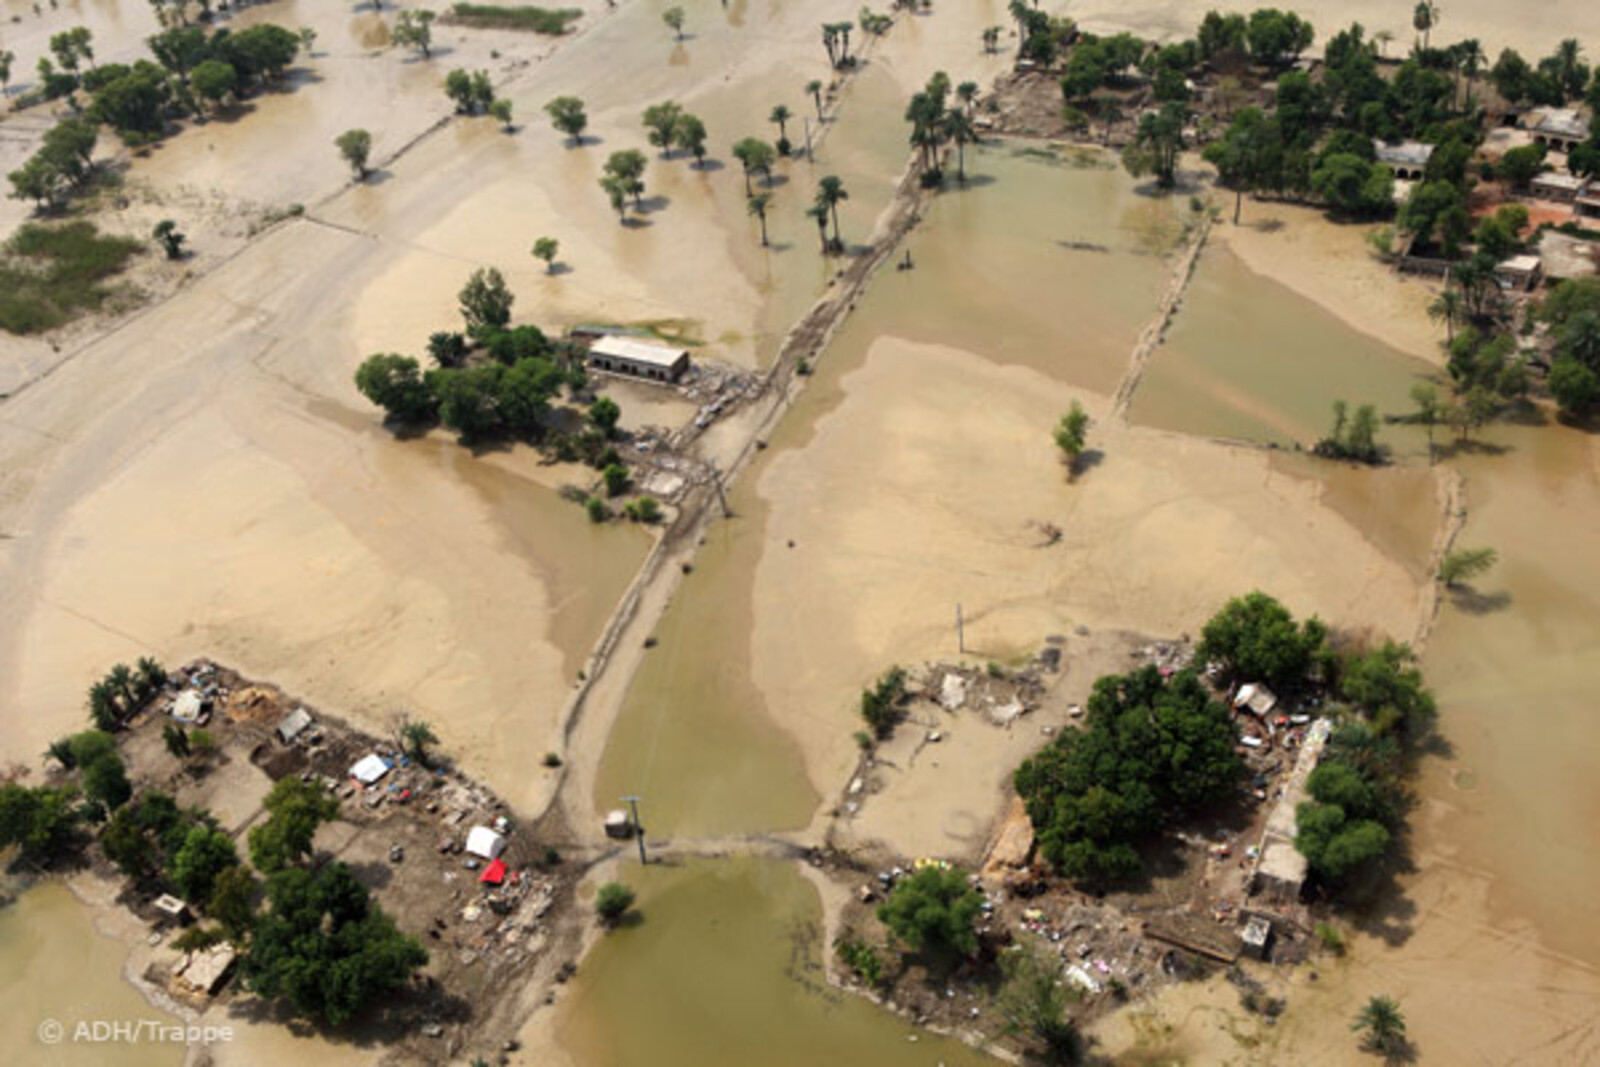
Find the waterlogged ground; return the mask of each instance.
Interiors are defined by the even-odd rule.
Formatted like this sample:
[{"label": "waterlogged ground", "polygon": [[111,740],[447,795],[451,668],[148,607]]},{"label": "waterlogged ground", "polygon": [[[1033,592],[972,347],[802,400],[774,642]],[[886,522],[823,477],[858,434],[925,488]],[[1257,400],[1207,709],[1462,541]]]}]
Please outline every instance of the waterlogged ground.
[{"label": "waterlogged ground", "polygon": [[786,862],[745,857],[641,869],[630,863],[622,872],[639,893],[640,923],[608,934],[586,958],[562,1018],[561,1033],[576,1061],[588,1067],[697,1067],[710,1063],[808,1067],[818,1064],[875,1064],[884,1067],[969,1067],[994,1062],[956,1042],[939,1039],[827,985],[822,971],[821,910],[816,891]]}]

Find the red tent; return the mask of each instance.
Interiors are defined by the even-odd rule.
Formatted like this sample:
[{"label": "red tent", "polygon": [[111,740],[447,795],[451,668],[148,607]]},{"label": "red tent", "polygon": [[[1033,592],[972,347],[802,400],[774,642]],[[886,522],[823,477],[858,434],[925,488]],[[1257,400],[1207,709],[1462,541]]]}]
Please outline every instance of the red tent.
[{"label": "red tent", "polygon": [[507,872],[506,864],[501,859],[494,859],[482,872],[479,879],[480,883],[485,883],[493,885],[500,885],[505,879]]}]

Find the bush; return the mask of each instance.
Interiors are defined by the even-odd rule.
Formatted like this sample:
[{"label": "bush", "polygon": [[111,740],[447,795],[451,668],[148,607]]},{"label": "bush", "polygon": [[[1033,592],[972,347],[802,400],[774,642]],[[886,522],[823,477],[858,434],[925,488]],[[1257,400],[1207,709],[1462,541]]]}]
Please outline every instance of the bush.
[{"label": "bush", "polygon": [[1337,955],[1343,955],[1346,947],[1345,940],[1337,928],[1326,922],[1317,922],[1314,931],[1323,948]]},{"label": "bush", "polygon": [[885,974],[882,961],[877,952],[872,946],[849,931],[845,931],[833,942],[838,960],[852,973],[872,988],[878,988],[885,984]]},{"label": "bush", "polygon": [[100,284],[123,270],[130,258],[143,246],[131,238],[101,236],[92,222],[78,221],[56,226],[26,224],[15,233],[0,255],[0,329],[19,335],[39,333],[61,326],[82,313],[100,309],[113,291]]},{"label": "bush", "polygon": [[898,881],[889,897],[877,910],[877,917],[897,936],[913,948],[937,957],[968,957],[976,954],[978,946],[974,923],[981,911],[982,897],[969,883],[966,873],[958,868],[929,865]]},{"label": "bush", "polygon": [[611,513],[604,500],[596,496],[590,496],[585,503],[586,512],[590,521],[595,524],[602,524],[610,518]]},{"label": "bush", "polygon": [[653,524],[659,522],[662,517],[662,512],[657,502],[652,497],[643,496],[626,505],[623,512],[630,520],[647,524]]},{"label": "bush", "polygon": [[582,10],[569,8],[548,9],[535,6],[504,6],[476,3],[457,3],[452,7],[453,20],[460,24],[472,27],[529,31],[547,35],[567,34],[570,24],[582,17]]},{"label": "bush", "polygon": [[608,882],[600,887],[596,897],[596,911],[601,920],[608,925],[615,925],[632,907],[636,899],[634,891],[624,884],[617,882]]},{"label": "bush", "polygon": [[861,694],[860,705],[861,714],[878,738],[888,738],[903,714],[904,690],[906,675],[904,670],[896,666],[885,672],[874,686]]}]

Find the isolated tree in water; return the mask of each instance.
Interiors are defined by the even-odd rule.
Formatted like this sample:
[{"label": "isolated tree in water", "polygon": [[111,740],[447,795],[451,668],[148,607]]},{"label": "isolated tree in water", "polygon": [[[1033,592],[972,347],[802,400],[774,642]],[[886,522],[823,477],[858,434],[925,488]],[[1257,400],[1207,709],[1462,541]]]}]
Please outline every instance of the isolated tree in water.
[{"label": "isolated tree in water", "polygon": [[489,267],[475,270],[458,295],[458,302],[468,334],[476,338],[504,329],[509,322],[514,298],[498,268]]},{"label": "isolated tree in water", "polygon": [[341,134],[334,142],[344,160],[350,165],[357,181],[363,181],[369,172],[367,166],[372,142],[370,133],[363,129],[351,129]]},{"label": "isolated tree in water", "polygon": [[553,272],[554,261],[558,253],[559,245],[558,240],[552,237],[545,236],[536,239],[532,248],[532,253],[534,257],[545,262],[547,273]]},{"label": "isolated tree in water", "polygon": [[839,176],[830,175],[822,178],[819,183],[815,203],[826,208],[831,218],[833,229],[832,247],[834,251],[842,253],[844,248],[840,231],[838,212],[838,203],[850,197]]},{"label": "isolated tree in water", "polygon": [[769,120],[778,126],[780,131],[780,136],[776,144],[777,152],[784,157],[790,154],[791,146],[786,134],[786,123],[792,116],[792,112],[783,104],[774,106],[769,116]]},{"label": "isolated tree in water", "polygon": [[173,220],[167,219],[159,221],[152,233],[153,238],[162,244],[169,260],[176,260],[182,258],[182,247],[186,240],[186,236],[177,230],[176,224]]},{"label": "isolated tree in water", "polygon": [[580,145],[582,138],[582,134],[587,125],[587,118],[583,101],[579,98],[572,96],[560,96],[548,102],[545,106],[545,110],[550,117],[554,127],[569,137],[573,146]]},{"label": "isolated tree in water", "polygon": [[686,17],[684,9],[679,6],[674,6],[667,9],[662,16],[663,22],[674,32],[676,41],[683,41],[683,28],[685,24]]},{"label": "isolated tree in water", "polygon": [[504,131],[509,133],[513,130],[512,119],[512,104],[510,100],[502,98],[495,100],[489,105],[488,112],[491,116],[501,123]]},{"label": "isolated tree in water", "polygon": [[702,164],[706,153],[707,130],[702,120],[695,115],[686,113],[678,117],[672,131],[672,140],[677,146],[690,153],[694,158],[696,168]]},{"label": "isolated tree in water", "polygon": [[747,214],[757,217],[760,225],[761,243],[764,248],[769,245],[766,213],[771,201],[771,194],[763,193],[750,197],[747,201]]},{"label": "isolated tree in water", "polygon": [[414,47],[425,59],[431,56],[431,24],[435,18],[435,13],[425,10],[407,10],[400,13],[396,26],[391,35],[393,42],[398,45]]},{"label": "isolated tree in water", "polygon": [[806,84],[805,91],[813,99],[819,121],[823,120],[823,112],[822,91],[824,87],[823,82],[819,80],[811,80]]},{"label": "isolated tree in water", "polygon": [[1455,587],[1484,574],[1494,566],[1498,559],[1497,552],[1493,548],[1485,547],[1474,549],[1459,549],[1447,553],[1441,562],[1439,569],[1439,578],[1448,587]]},{"label": "isolated tree in water", "polygon": [[760,171],[765,175],[770,176],[772,166],[776,158],[776,151],[770,144],[753,137],[746,137],[735,143],[732,149],[733,156],[740,161],[743,166],[747,197],[754,195],[750,181],[752,173]]},{"label": "isolated tree in water", "polygon": [[1075,399],[1067,413],[1063,415],[1056,427],[1053,436],[1056,444],[1068,464],[1069,476],[1075,474],[1078,463],[1085,447],[1087,430],[1090,424],[1090,416]]}]

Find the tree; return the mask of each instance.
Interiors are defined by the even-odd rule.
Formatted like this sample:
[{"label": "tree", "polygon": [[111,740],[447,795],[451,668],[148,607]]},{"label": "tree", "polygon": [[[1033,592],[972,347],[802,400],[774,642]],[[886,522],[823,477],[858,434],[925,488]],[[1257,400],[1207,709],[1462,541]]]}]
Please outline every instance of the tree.
[{"label": "tree", "polygon": [[589,407],[586,416],[591,425],[598,429],[608,439],[614,437],[621,412],[618,404],[609,397],[599,396]]},{"label": "tree", "polygon": [[266,895],[270,906],[256,916],[251,935],[251,950],[243,961],[242,974],[245,987],[263,996],[283,1000],[296,1013],[336,1026],[355,1018],[366,1006],[402,989],[427,961],[427,953],[417,941],[401,933],[387,914],[376,905],[345,864],[334,863],[314,872],[293,868],[275,874],[267,880]]},{"label": "tree", "polygon": [[1378,822],[1371,819],[1351,818],[1339,805],[1308,801],[1297,806],[1295,847],[1306,859],[1310,869],[1322,878],[1338,882],[1354,871],[1381,857],[1388,849],[1391,834]]},{"label": "tree", "polygon": [[173,882],[185,900],[198,905],[209,900],[215,888],[216,880],[224,870],[237,865],[238,860],[232,840],[224,831],[198,823],[190,828],[172,859],[170,873]]},{"label": "tree", "polygon": [[614,881],[603,884],[599,889],[596,896],[596,911],[602,922],[609,926],[616,925],[632,907],[636,899],[634,891],[624,884]]},{"label": "tree", "polygon": [[706,151],[707,131],[703,121],[697,116],[686,113],[679,117],[673,128],[672,139],[678,146],[692,155],[694,159],[694,164],[697,168],[703,163]]},{"label": "tree", "polygon": [[1090,424],[1090,418],[1079,402],[1075,400],[1066,414],[1062,416],[1054,431],[1054,441],[1068,463],[1069,475],[1075,471],[1085,446],[1087,430]]},{"label": "tree", "polygon": [[969,883],[966,873],[959,868],[928,865],[897,882],[886,901],[879,905],[876,915],[895,935],[916,950],[925,952],[942,961],[976,954],[979,943],[973,923],[981,913],[983,898]]},{"label": "tree", "polygon": [[776,143],[776,149],[779,155],[786,156],[790,155],[791,145],[786,134],[786,123],[792,116],[792,112],[783,103],[774,106],[769,115],[769,121],[777,125],[780,131],[780,135]]},{"label": "tree", "polygon": [[1000,968],[1005,981],[994,1001],[1009,1034],[1028,1042],[1044,1063],[1065,1065],[1078,1063],[1082,1056],[1082,1039],[1069,1014],[1069,1006],[1077,1000],[1074,991],[1063,982],[1060,961],[1050,949],[1036,937],[1024,936],[1000,955]]},{"label": "tree", "polygon": [[9,96],[9,83],[13,64],[15,60],[15,53],[9,50],[0,50],[0,91]]},{"label": "tree", "polygon": [[735,143],[732,148],[732,154],[743,166],[747,197],[755,195],[751,186],[751,174],[758,172],[770,176],[772,167],[776,159],[776,151],[770,144],[753,137],[746,137]]},{"label": "tree", "polygon": [[494,98],[492,85],[486,71],[469,72],[458,68],[447,73],[444,87],[447,97],[453,101],[459,114],[474,114],[488,107]]},{"label": "tree", "polygon": [[1447,553],[1440,563],[1438,577],[1448,587],[1453,588],[1482,575],[1492,568],[1498,559],[1496,551],[1492,548],[1485,547],[1476,549],[1459,549]]},{"label": "tree", "polygon": [[1434,430],[1441,418],[1442,410],[1437,390],[1433,385],[1420,382],[1413,385],[1410,391],[1410,397],[1416,408],[1416,420],[1426,428],[1430,466],[1434,460]]},{"label": "tree", "polygon": [[822,94],[824,86],[822,81],[814,79],[806,83],[805,93],[813,99],[819,122],[823,121],[824,116]]},{"label": "tree", "polygon": [[1362,1048],[1389,1056],[1403,1052],[1407,1043],[1404,1017],[1398,1002],[1389,996],[1373,996],[1359,1011],[1352,1025],[1352,1030],[1362,1035]]},{"label": "tree", "polygon": [[833,229],[832,250],[843,253],[844,248],[841,237],[838,213],[838,204],[850,196],[844,187],[842,179],[830,174],[819,181],[815,202],[819,206],[826,207],[831,217]]},{"label": "tree", "polygon": [[1384,459],[1384,450],[1376,441],[1378,422],[1376,408],[1372,405],[1362,405],[1357,409],[1353,418],[1348,416],[1348,408],[1344,400],[1336,400],[1334,404],[1335,424],[1330,434],[1316,443],[1312,451],[1319,456],[1376,464]]},{"label": "tree", "polygon": [[47,863],[72,846],[77,835],[81,817],[74,802],[76,791],[66,787],[25,787],[13,782],[0,784],[0,850],[17,846],[23,858],[31,862]]},{"label": "tree", "polygon": [[1340,152],[1323,155],[1310,175],[1310,190],[1336,214],[1356,218],[1381,216],[1391,210],[1393,203],[1393,177],[1386,167],[1351,153]]},{"label": "tree", "polygon": [[604,167],[605,178],[613,179],[619,189],[626,194],[633,197],[636,210],[642,207],[642,194],[645,188],[643,176],[647,166],[647,160],[643,153],[634,149],[628,149],[611,153]]},{"label": "tree", "polygon": [[1547,150],[1545,146],[1535,144],[1509,149],[1503,154],[1496,166],[1496,173],[1518,190],[1526,190],[1533,179],[1543,171]]},{"label": "tree", "polygon": [[673,6],[665,10],[662,15],[662,20],[674,33],[676,40],[681,42],[684,38],[683,30],[686,19],[685,10],[680,6]]},{"label": "tree", "polygon": [[1250,17],[1246,29],[1246,41],[1252,58],[1261,65],[1271,67],[1283,65],[1310,46],[1314,38],[1313,25],[1291,12],[1287,13],[1268,8],[1255,11]]},{"label": "tree", "polygon": [[512,102],[508,99],[500,98],[492,101],[488,107],[488,114],[501,123],[504,131],[508,133],[512,132],[514,128],[512,122]]},{"label": "tree", "polygon": [[1147,113],[1140,119],[1133,144],[1121,155],[1125,167],[1135,178],[1154,173],[1159,186],[1170,189],[1176,182],[1176,171],[1178,156],[1186,144],[1183,132],[1186,110],[1183,104],[1167,103],[1159,112]]},{"label": "tree", "polygon": [[1003,28],[999,26],[991,26],[985,28],[982,32],[983,47],[986,54],[993,54],[997,49],[998,42]]},{"label": "tree", "polygon": [[545,109],[556,129],[571,138],[571,146],[581,145],[583,132],[587,125],[587,117],[583,100],[574,96],[559,96],[546,103]]},{"label": "tree", "polygon": [[630,478],[627,468],[619,462],[608,464],[601,472],[607,496],[613,498],[622,495],[627,489],[630,483]]},{"label": "tree", "polygon": [[1413,16],[1413,25],[1418,34],[1422,35],[1422,49],[1426,50],[1430,47],[1431,37],[1431,30],[1437,26],[1441,14],[1438,5],[1430,0],[1419,0],[1414,9]]},{"label": "tree", "polygon": [[816,223],[818,227],[822,253],[825,257],[830,250],[828,235],[829,212],[826,205],[819,203],[813,203],[804,210],[805,215]]},{"label": "tree", "polygon": [[189,76],[189,83],[195,93],[210,104],[214,112],[220,109],[224,101],[236,92],[238,87],[238,73],[230,64],[216,59],[207,59],[195,66]]},{"label": "tree", "polygon": [[1297,626],[1288,609],[1270,595],[1256,591],[1230,601],[1202,628],[1202,639],[1196,650],[1196,662],[1221,664],[1225,682],[1263,681],[1282,692],[1295,690],[1319,673],[1326,660],[1326,626],[1314,617]]},{"label": "tree", "polygon": [[647,138],[650,144],[661,149],[664,155],[670,152],[675,142],[675,130],[679,120],[683,113],[680,105],[672,101],[666,101],[646,107],[642,117],[643,123],[649,132]]},{"label": "tree", "polygon": [[316,831],[321,825],[338,817],[338,801],[317,785],[292,776],[277,781],[263,802],[269,818],[249,830],[249,845],[252,863],[260,871],[269,875],[311,857]]},{"label": "tree", "polygon": [[491,267],[474,270],[458,295],[458,301],[468,335],[482,341],[488,334],[503,330],[509,323],[514,297],[498,269]]},{"label": "tree", "polygon": [[532,255],[546,263],[547,274],[553,272],[554,263],[559,249],[559,241],[553,237],[543,236],[536,239],[532,247]]},{"label": "tree", "polygon": [[977,131],[967,111],[953,109],[945,113],[941,131],[944,137],[956,144],[958,151],[958,181],[965,185],[966,179],[964,164],[964,149],[966,144],[978,141]]},{"label": "tree", "polygon": [[161,243],[169,260],[177,260],[182,258],[182,246],[186,240],[186,235],[177,230],[176,224],[173,220],[165,219],[157,223],[152,232],[152,237]]},{"label": "tree", "polygon": [[895,666],[886,671],[870,688],[863,690],[860,699],[860,712],[876,739],[886,739],[891,735],[895,726],[904,716],[904,711],[906,673],[902,668]]},{"label": "tree", "polygon": [[396,25],[391,32],[391,39],[397,45],[413,47],[425,58],[429,58],[431,54],[431,25],[435,18],[434,12],[423,9],[417,10],[404,10],[399,14]]},{"label": "tree", "polygon": [[1413,738],[1421,737],[1430,727],[1437,714],[1436,702],[1425,685],[1413,651],[1408,645],[1387,641],[1372,651],[1349,656],[1340,673],[1338,694],[1364,714],[1375,732],[1381,736],[1399,731]]},{"label": "tree", "polygon": [[414,759],[425,766],[428,766],[428,747],[437,743],[439,739],[426,721],[412,721],[405,724],[401,732],[401,736],[405,751]]},{"label": "tree", "polygon": [[769,244],[767,226],[767,210],[771,202],[771,194],[762,193],[750,197],[747,201],[747,213],[759,219],[762,246],[766,248]]},{"label": "tree", "polygon": [[1463,196],[1458,186],[1446,181],[1426,181],[1415,186],[1400,210],[1398,220],[1400,227],[1414,236],[1416,243],[1425,247],[1437,242],[1447,257],[1455,258],[1461,243],[1470,231],[1471,219]]},{"label": "tree", "polygon": [[191,753],[191,747],[187,732],[179,725],[175,723],[168,723],[163,728],[163,741],[169,753],[180,760],[187,759]]},{"label": "tree", "polygon": [[1207,146],[1203,154],[1205,159],[1218,169],[1219,180],[1226,187],[1235,191],[1234,225],[1239,222],[1244,194],[1270,184],[1273,176],[1281,167],[1282,145],[1276,122],[1269,121],[1260,109],[1248,106],[1237,112],[1222,139]]},{"label": "tree", "polygon": [[92,37],[91,31],[85,27],[79,26],[53,35],[49,41],[49,49],[64,69],[71,72],[77,72],[82,62],[87,61],[92,65],[93,60]]},{"label": "tree", "polygon": [[360,364],[355,375],[355,386],[367,399],[385,410],[387,416],[401,423],[418,423],[430,421],[437,415],[437,403],[432,391],[424,380],[416,359],[396,354],[375,354]]},{"label": "tree", "polygon": [[1554,363],[1548,377],[1548,384],[1561,412],[1567,416],[1580,418],[1586,416],[1600,404],[1600,375],[1582,363],[1573,358],[1559,358]]},{"label": "tree", "polygon": [[335,143],[342,157],[350,166],[357,181],[364,181],[369,172],[367,165],[372,142],[370,133],[363,129],[352,129],[344,132],[336,138]]},{"label": "tree", "polygon": [[205,906],[206,914],[219,922],[229,938],[237,942],[246,937],[253,923],[255,914],[255,899],[258,886],[256,878],[242,864],[223,869],[216,877],[212,893]]}]

